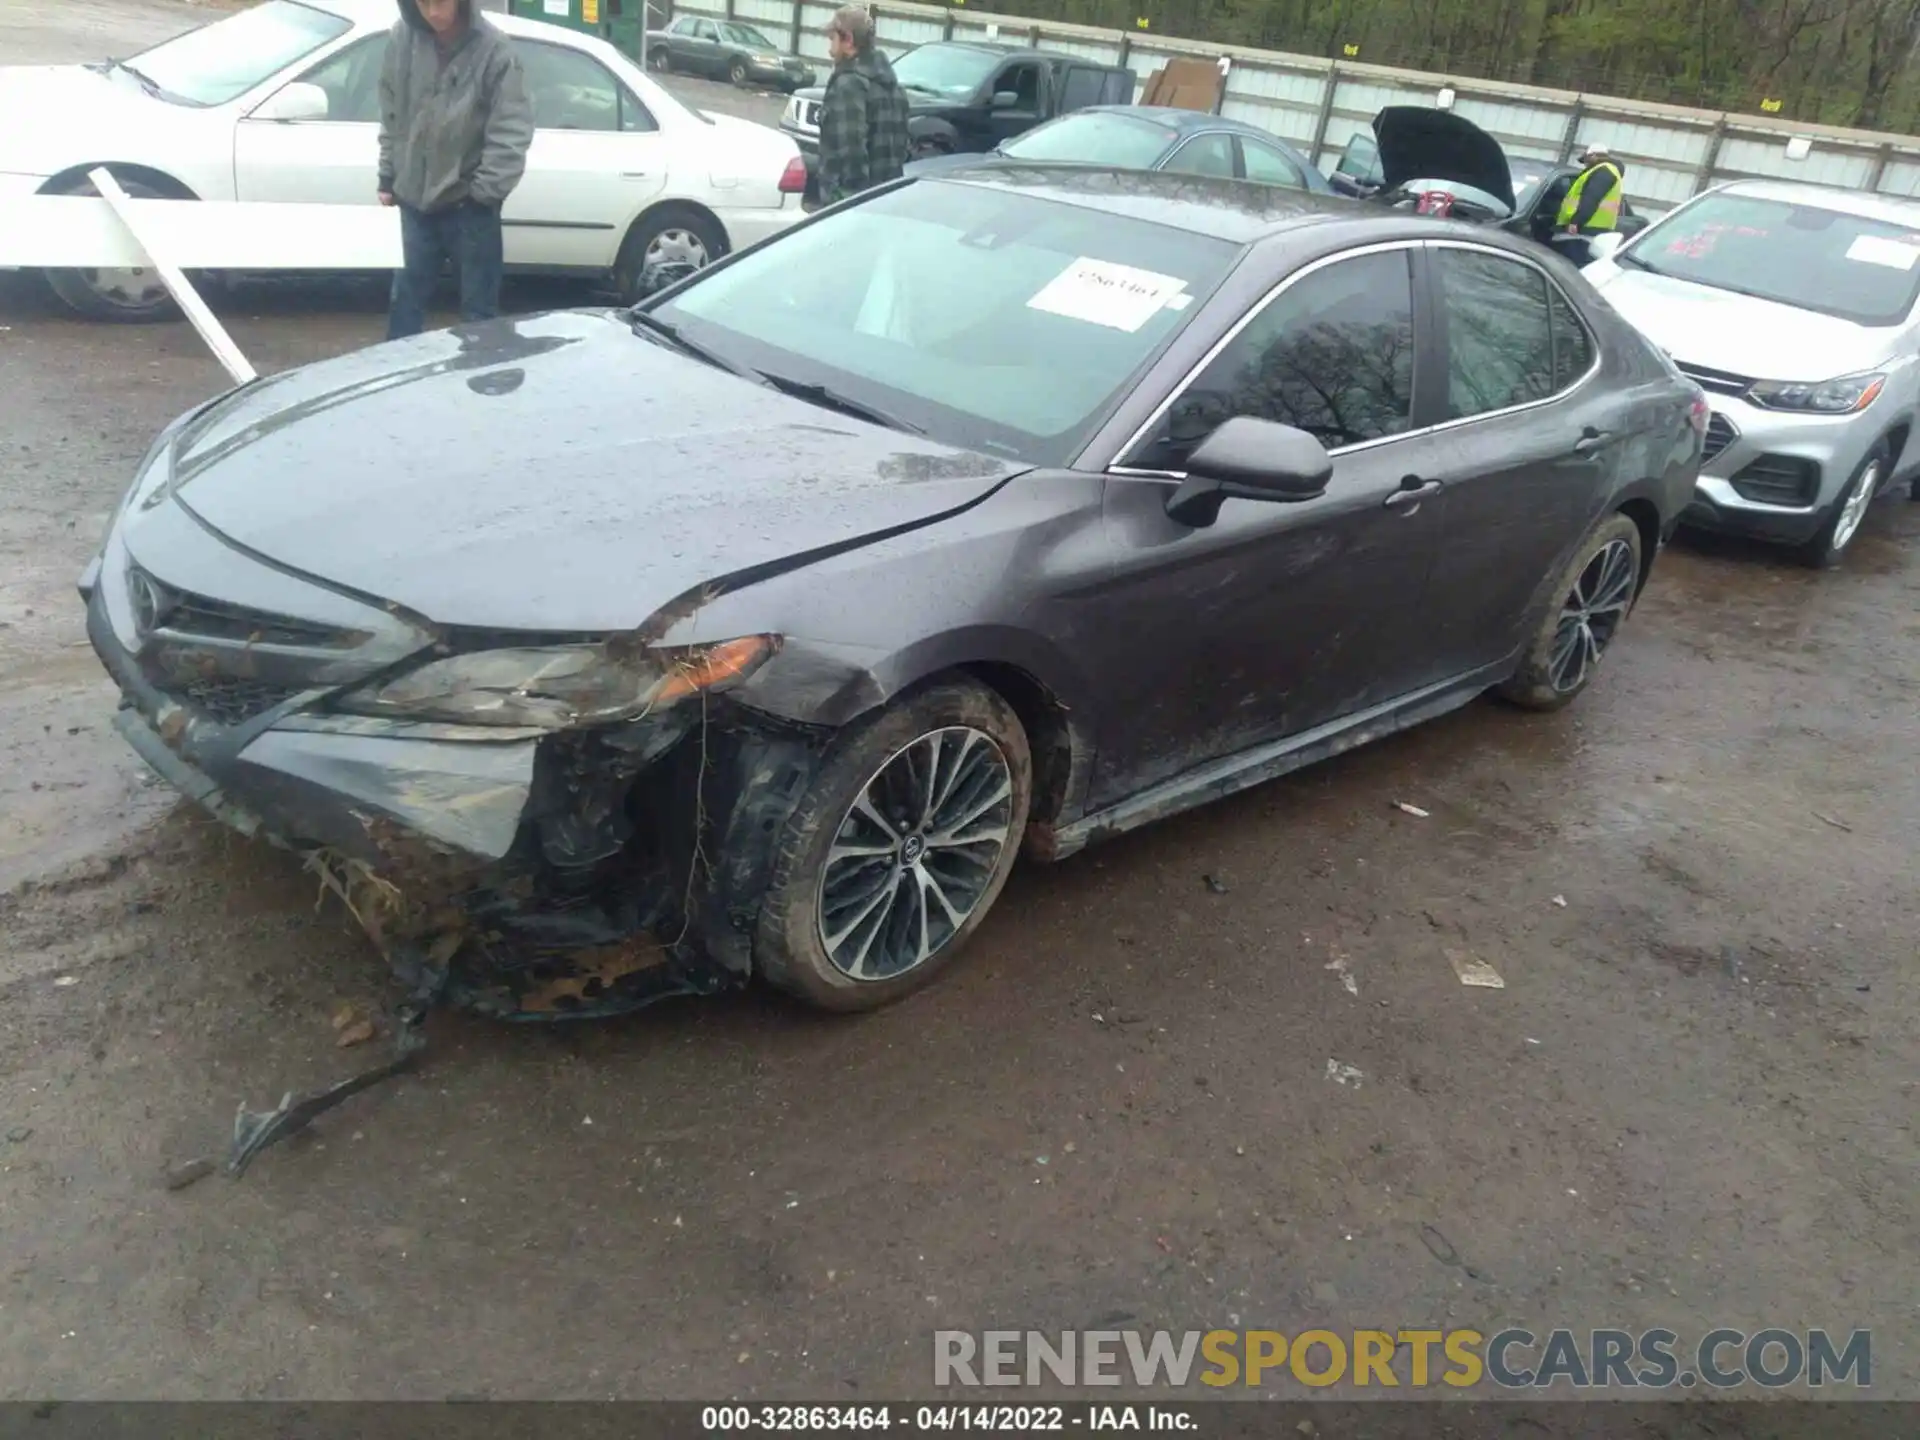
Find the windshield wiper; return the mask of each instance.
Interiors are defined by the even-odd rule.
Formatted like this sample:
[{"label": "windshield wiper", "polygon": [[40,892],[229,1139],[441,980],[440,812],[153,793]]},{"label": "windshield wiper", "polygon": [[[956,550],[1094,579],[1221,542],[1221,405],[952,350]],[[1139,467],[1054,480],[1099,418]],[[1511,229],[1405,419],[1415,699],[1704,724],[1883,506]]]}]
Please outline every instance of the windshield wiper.
[{"label": "windshield wiper", "polygon": [[850,397],[819,383],[802,381],[762,371],[757,372],[767,383],[796,398],[889,428],[916,435],[925,435],[925,430],[886,411]]},{"label": "windshield wiper", "polygon": [[108,62],[110,68],[116,68],[130,75],[142,86],[146,93],[155,98],[163,98],[164,92],[157,82],[138,69],[118,60]]},{"label": "windshield wiper", "polygon": [[717,368],[744,378],[753,379],[756,373],[723,358],[711,350],[684,336],[678,327],[649,313],[636,309],[629,312],[628,316],[634,333],[655,336],[687,355]]}]

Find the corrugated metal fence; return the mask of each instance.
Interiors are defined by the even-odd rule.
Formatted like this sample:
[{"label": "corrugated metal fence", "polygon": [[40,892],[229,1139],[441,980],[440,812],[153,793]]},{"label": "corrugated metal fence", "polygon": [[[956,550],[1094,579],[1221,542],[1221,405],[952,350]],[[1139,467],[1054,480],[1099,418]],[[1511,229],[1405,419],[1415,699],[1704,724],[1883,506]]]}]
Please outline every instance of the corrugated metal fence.
[{"label": "corrugated metal fence", "polygon": [[[1392,104],[1433,105],[1449,91],[1453,109],[1493,134],[1513,156],[1564,161],[1588,143],[1603,143],[1627,162],[1627,190],[1637,209],[1658,214],[1714,183],[1744,176],[1789,179],[1904,197],[1920,197],[1920,139],[1848,130],[1344,62],[935,6],[882,0],[872,6],[882,47],[892,53],[937,39],[994,38],[1129,66],[1143,82],[1170,57],[1229,56],[1230,68],[1220,110],[1288,138],[1324,169],[1380,108]],[[674,0],[674,12],[726,16],[753,23],[796,53],[825,64],[823,30],[835,6],[820,0]]]}]

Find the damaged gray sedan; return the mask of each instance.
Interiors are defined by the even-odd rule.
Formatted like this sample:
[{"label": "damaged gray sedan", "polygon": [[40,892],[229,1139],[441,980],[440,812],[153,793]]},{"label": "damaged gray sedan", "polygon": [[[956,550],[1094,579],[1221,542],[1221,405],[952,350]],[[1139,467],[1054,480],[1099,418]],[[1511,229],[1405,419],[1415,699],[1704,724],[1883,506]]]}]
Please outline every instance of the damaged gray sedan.
[{"label": "damaged gray sedan", "polygon": [[260,379],[181,417],[155,441],[82,584],[91,641],[124,695],[118,726],[153,769],[228,823],[299,851],[420,988],[509,1019],[598,1014],[765,979],[827,1009],[870,1009],[932,979],[987,915],[1021,849],[1046,860],[1457,707],[1490,687],[1536,709],[1564,705],[1593,677],[1693,488],[1705,415],[1699,392],[1554,260],[1510,239],[1315,197],[1174,175],[1004,168],[892,184],[708,268],[634,309],[553,313],[431,333]]}]

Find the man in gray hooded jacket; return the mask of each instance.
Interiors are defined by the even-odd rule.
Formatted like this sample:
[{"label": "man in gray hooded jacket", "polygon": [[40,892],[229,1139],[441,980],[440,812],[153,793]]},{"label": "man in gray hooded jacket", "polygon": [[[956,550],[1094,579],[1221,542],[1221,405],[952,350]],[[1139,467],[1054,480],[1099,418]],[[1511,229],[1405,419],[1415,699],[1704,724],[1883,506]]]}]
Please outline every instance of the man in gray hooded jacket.
[{"label": "man in gray hooded jacket", "polygon": [[503,260],[501,207],[522,177],[535,128],[521,65],[505,36],[474,9],[473,0],[398,0],[400,18],[392,29],[381,77],[378,192],[381,203],[400,207],[404,266],[393,278],[388,333],[390,339],[418,334],[443,261],[451,259],[459,279],[461,319],[469,322],[497,315]]}]

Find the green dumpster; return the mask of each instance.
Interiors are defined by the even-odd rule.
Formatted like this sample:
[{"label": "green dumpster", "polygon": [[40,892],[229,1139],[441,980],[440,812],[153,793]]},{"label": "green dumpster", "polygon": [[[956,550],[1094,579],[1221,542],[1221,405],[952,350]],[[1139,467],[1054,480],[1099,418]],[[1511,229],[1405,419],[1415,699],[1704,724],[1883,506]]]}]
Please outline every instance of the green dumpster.
[{"label": "green dumpster", "polygon": [[597,36],[611,43],[624,54],[638,62],[641,58],[642,32],[647,8],[646,0],[509,0],[509,13],[519,17],[560,25]]}]

